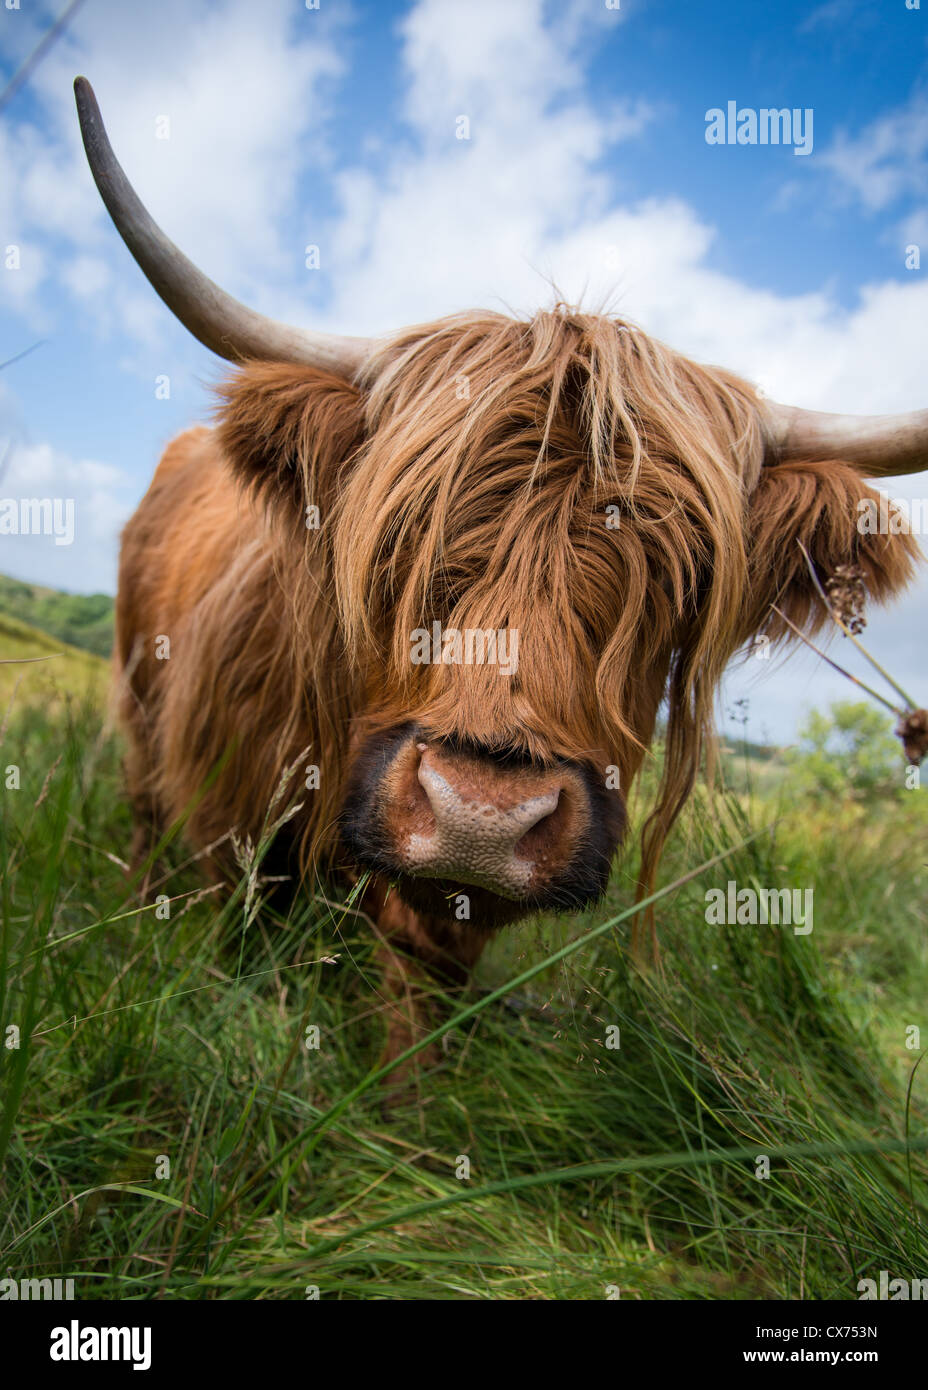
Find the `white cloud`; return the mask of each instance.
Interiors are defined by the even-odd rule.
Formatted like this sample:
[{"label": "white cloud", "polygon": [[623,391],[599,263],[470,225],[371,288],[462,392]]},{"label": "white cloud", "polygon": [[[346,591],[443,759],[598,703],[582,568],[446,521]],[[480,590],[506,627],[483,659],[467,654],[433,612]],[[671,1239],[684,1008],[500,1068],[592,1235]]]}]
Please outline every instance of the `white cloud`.
[{"label": "white cloud", "polygon": [[[119,317],[120,299],[138,284],[138,273],[115,239],[91,178],[81,146],[71,86],[75,73],[84,72],[94,84],[117,154],[141,196],[170,235],[214,277],[258,302],[271,282],[292,276],[303,241],[284,232],[300,173],[327,160],[325,85],[341,68],[332,40],[335,24],[314,10],[231,0],[193,15],[184,0],[161,0],[157,6],[128,6],[110,0],[84,8],[34,75],[30,90],[43,103],[43,131],[21,120],[0,129],[0,163],[4,170],[0,225],[13,227],[26,246],[44,250],[25,289],[34,292],[44,281],[85,298],[73,258],[105,256],[113,273],[112,296],[97,304],[105,325]],[[159,117],[168,121],[169,139],[156,139]]]},{"label": "white cloud", "polygon": [[898,208],[893,221],[883,234],[883,240],[898,243],[901,264],[903,248],[918,246],[924,254],[928,249],[928,97],[917,95],[906,104],[867,124],[854,136],[842,130],[829,150],[823,153],[819,166],[832,176],[833,186],[845,200],[856,201],[872,215]]},{"label": "white cloud", "polygon": [[830,29],[836,26],[845,27],[853,22],[858,4],[858,0],[826,0],[826,2],[818,6],[806,16],[800,24],[798,30],[800,34],[809,33],[819,28]]},{"label": "white cloud", "polygon": [[23,499],[58,499],[60,520],[73,515],[73,541],[69,544],[57,544],[54,534],[0,534],[0,572],[12,574],[24,579],[73,591],[115,591],[118,534],[135,505],[133,481],[119,469],[92,459],[74,459],[44,443],[15,445],[8,450],[0,477],[0,500],[14,502],[19,513]]},{"label": "white cloud", "polygon": [[106,261],[101,256],[79,255],[62,266],[61,278],[75,297],[82,300],[93,300],[108,290],[112,283],[112,273]]},{"label": "white cloud", "polygon": [[822,157],[822,162],[872,211],[880,210],[907,193],[924,197],[928,186],[928,98],[916,97],[909,104],[882,116],[867,125],[855,137],[841,131],[830,149]]}]

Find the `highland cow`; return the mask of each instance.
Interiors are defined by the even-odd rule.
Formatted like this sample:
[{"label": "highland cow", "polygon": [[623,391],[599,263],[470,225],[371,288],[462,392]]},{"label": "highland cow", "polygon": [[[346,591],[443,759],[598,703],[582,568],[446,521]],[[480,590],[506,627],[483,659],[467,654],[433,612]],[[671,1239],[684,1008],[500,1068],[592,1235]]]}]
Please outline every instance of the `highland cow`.
[{"label": "highland cow", "polygon": [[[123,539],[117,607],[117,652],[131,789],[143,853],[155,832],[182,816],[197,847],[261,832],[283,770],[304,754],[320,775],[281,834],[298,874],[369,874],[364,902],[380,933],[388,983],[396,1000],[387,1049],[395,1057],[428,1022],[406,1004],[419,972],[461,982],[495,929],[537,910],[578,910],[602,895],[625,825],[625,800],[652,742],[660,705],[668,703],[661,789],[643,830],[641,883],[648,890],[668,831],[692,788],[711,729],[715,691],[726,664],[751,638],[814,631],[827,616],[805,556],[821,578],[853,565],[875,601],[895,595],[910,578],[917,549],[910,535],[863,532],[856,524],[863,503],[880,501],[863,477],[916,471],[928,463],[928,412],[888,418],[830,416],[774,405],[733,374],[688,360],[624,321],[559,305],[524,322],[489,311],[459,314],[377,342],[296,331],[244,309],[198,271],[151,221],[113,157],[89,83],[75,83],[86,150],[100,192],[123,239],[158,293],[195,336],[237,367],[221,387],[215,428],[194,428],[171,442]],[[467,645],[444,647],[447,633],[516,638],[517,662],[466,658]],[[434,632],[442,645],[413,660],[413,643]],[[157,660],[155,642],[170,637],[171,660]]]}]

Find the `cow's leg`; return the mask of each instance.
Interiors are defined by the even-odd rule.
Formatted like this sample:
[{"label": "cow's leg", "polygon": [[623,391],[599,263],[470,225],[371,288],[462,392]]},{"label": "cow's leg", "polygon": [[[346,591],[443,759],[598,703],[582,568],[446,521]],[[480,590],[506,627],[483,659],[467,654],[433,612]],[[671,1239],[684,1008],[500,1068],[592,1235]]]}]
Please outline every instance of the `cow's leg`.
[{"label": "cow's leg", "polygon": [[[365,906],[373,919],[379,939],[376,956],[381,966],[387,1037],[381,1065],[391,1062],[437,1027],[444,1015],[434,999],[436,985],[445,992],[462,988],[491,936],[467,923],[458,923],[412,911],[394,894],[377,885],[365,897]],[[441,1057],[440,1045],[434,1043],[392,1071],[384,1084],[394,1099],[405,1094],[421,1066],[434,1065]]]}]

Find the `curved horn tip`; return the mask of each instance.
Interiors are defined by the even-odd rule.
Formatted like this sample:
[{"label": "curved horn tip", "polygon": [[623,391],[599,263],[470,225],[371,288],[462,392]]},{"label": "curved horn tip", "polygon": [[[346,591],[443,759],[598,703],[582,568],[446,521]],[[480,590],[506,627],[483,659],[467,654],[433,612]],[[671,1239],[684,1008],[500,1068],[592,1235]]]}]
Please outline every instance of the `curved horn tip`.
[{"label": "curved horn tip", "polygon": [[84,75],[77,75],[73,82],[73,89],[79,116],[83,122],[85,115],[99,115],[99,108],[93,87],[89,80]]},{"label": "curved horn tip", "polygon": [[252,358],[297,363],[327,370],[353,380],[371,351],[371,340],[296,329],[267,318],[242,305],[202,273],[161,231],[137,196],[112,150],[94,91],[88,79],[78,75],[73,84],[81,132],[88,162],[102,199],[122,239],[139,266],[168,308],[200,342],[223,358],[234,361]]}]

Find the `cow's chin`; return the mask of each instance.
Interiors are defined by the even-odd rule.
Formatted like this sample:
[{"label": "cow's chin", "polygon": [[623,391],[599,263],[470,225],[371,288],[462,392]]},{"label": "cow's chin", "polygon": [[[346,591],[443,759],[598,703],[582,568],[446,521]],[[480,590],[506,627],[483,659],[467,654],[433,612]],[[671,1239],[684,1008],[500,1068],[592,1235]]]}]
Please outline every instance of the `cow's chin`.
[{"label": "cow's chin", "polygon": [[458,923],[463,929],[492,932],[539,913],[575,912],[594,905],[603,897],[607,881],[606,873],[596,874],[587,866],[579,865],[557,883],[525,897],[508,898],[485,887],[437,878],[415,876],[401,871],[385,871],[381,864],[378,874],[389,882],[389,889],[408,907],[421,915]]},{"label": "cow's chin", "polygon": [[409,908],[421,915],[457,923],[463,928],[492,932],[521,920],[536,909],[530,901],[509,899],[482,887],[429,878],[419,878],[406,874],[392,876],[390,881],[391,889]]}]

